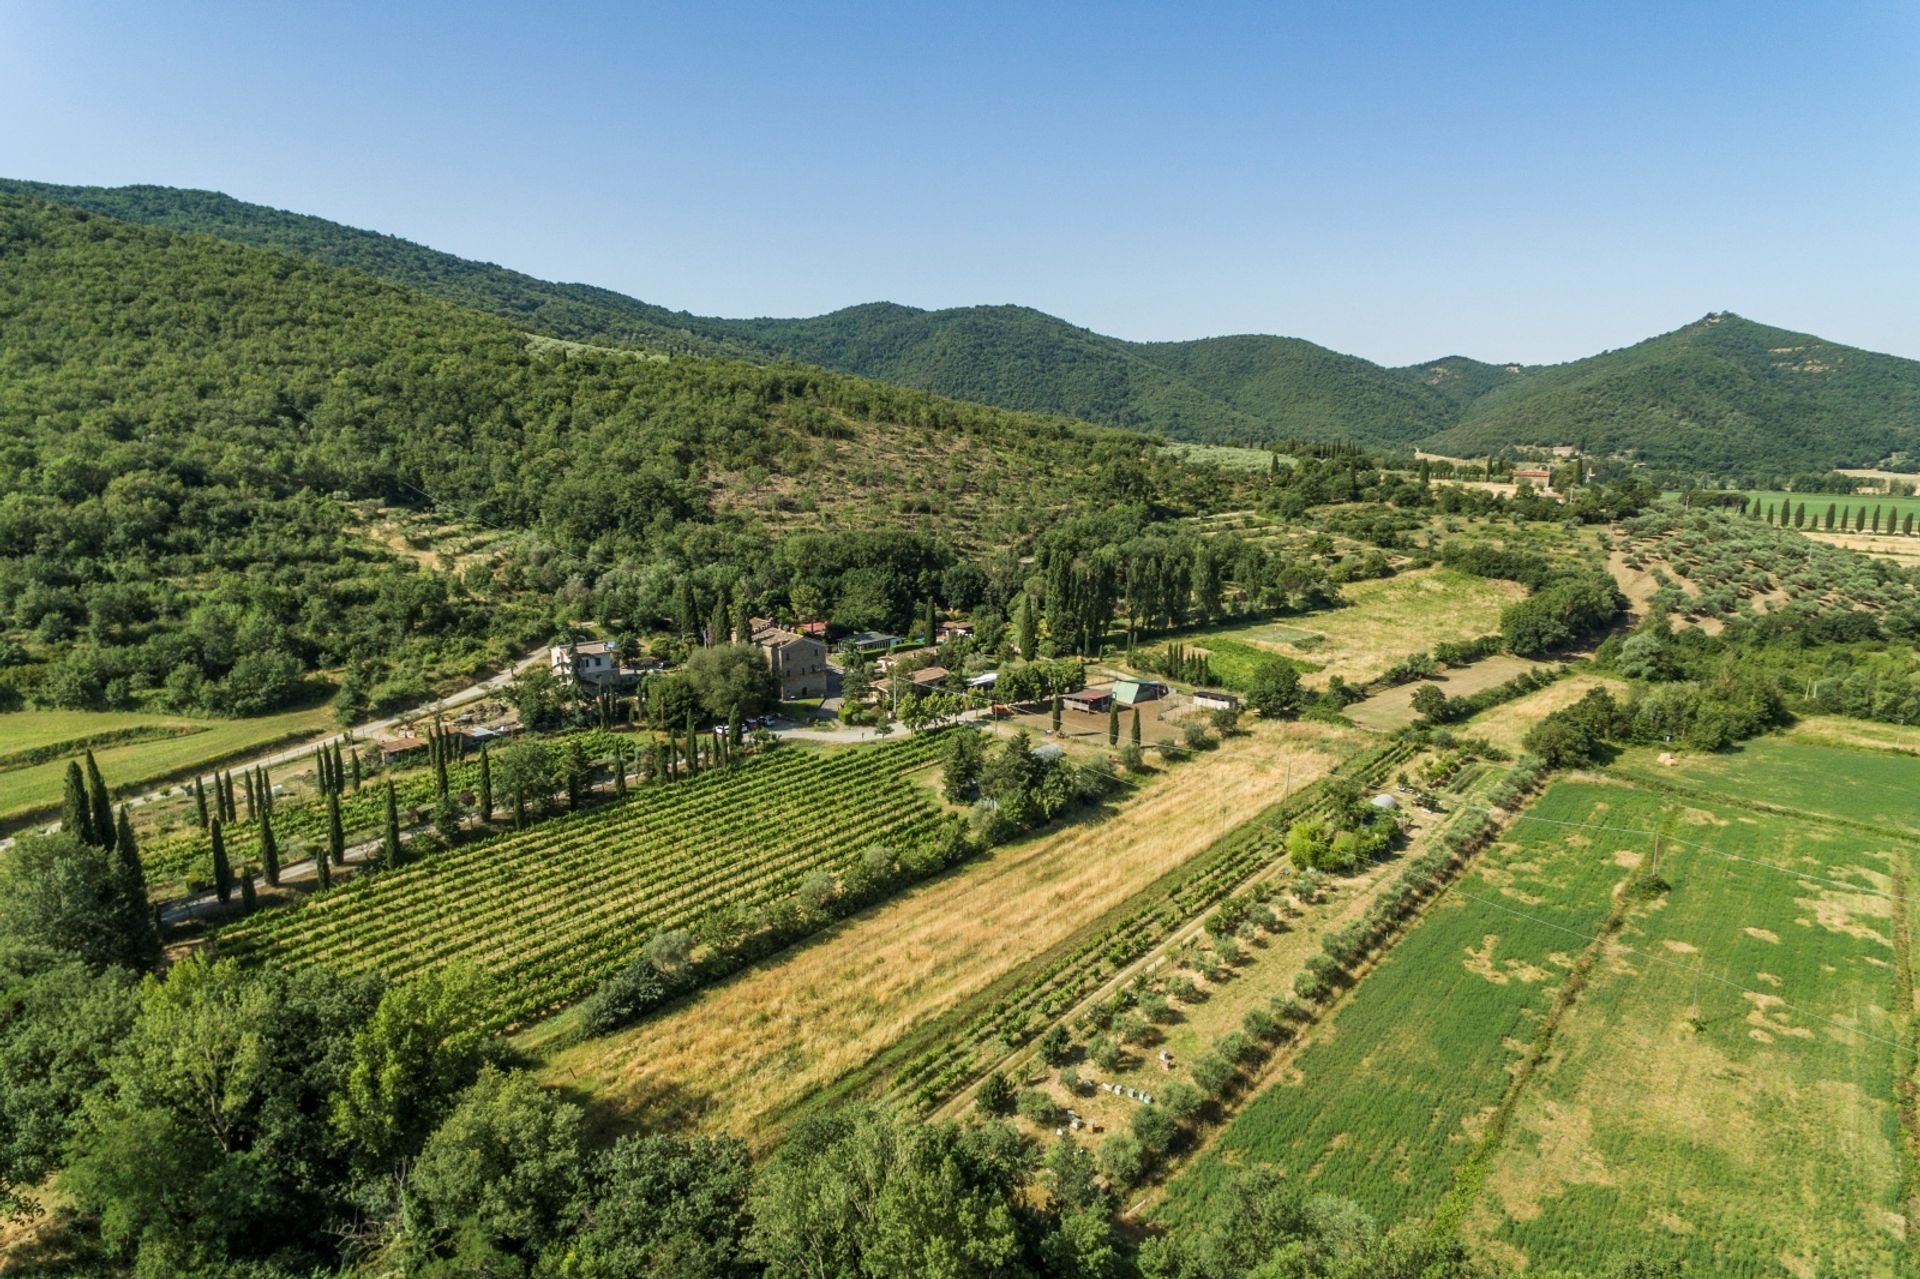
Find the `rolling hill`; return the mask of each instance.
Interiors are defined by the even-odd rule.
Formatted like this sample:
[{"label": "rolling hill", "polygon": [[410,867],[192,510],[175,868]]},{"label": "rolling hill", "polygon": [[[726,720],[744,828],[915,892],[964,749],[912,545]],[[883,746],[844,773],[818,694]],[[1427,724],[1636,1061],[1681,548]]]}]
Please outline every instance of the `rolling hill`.
[{"label": "rolling hill", "polygon": [[0,180],[0,190],[347,267],[556,338],[768,363],[791,360],[974,402],[1213,443],[1327,438],[1469,455],[1565,443],[1675,471],[1753,480],[1920,456],[1920,362],[1859,350],[1722,312],[1626,348],[1551,367],[1495,364],[1457,355],[1394,370],[1296,338],[1246,335],[1139,344],[1093,332],[1028,307],[1008,305],[927,310],[881,301],[804,319],[724,319],[677,312],[586,284],[554,284],[494,265],[469,261],[393,237],[199,191],[160,187],[64,187]]}]

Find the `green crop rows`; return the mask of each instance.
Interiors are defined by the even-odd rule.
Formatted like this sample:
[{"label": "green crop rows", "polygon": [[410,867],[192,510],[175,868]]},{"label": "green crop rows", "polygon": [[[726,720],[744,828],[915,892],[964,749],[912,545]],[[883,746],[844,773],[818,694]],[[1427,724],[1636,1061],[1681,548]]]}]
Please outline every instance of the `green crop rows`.
[{"label": "green crop rows", "polygon": [[901,847],[928,838],[946,822],[929,790],[902,774],[937,757],[932,739],[914,738],[896,744],[828,751],[787,750],[683,782],[639,788],[625,800],[462,847],[400,869],[369,876],[285,911],[264,913],[226,928],[217,941],[223,953],[278,966],[320,964],[350,971],[371,970],[396,978],[454,962],[470,963],[498,980],[488,1023],[498,1028],[545,1015],[576,1001],[634,956],[649,935],[663,928],[694,927],[723,910],[751,911],[784,899],[816,872],[837,873],[873,844]]}]

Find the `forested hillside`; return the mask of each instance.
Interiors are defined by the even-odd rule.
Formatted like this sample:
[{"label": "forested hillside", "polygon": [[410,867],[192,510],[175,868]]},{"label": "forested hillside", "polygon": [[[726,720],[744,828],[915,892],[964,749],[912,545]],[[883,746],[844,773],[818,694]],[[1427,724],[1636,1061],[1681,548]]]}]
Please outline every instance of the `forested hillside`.
[{"label": "forested hillside", "polygon": [[[168,708],[253,713],[286,702],[307,669],[343,669],[361,686],[460,672],[581,616],[676,620],[696,590],[703,606],[774,563],[775,533],[832,528],[807,561],[835,572],[823,603],[859,625],[903,620],[954,554],[1011,544],[1082,506],[1192,498],[1217,480],[1174,461],[1145,437],[964,404],[838,374],[530,340],[512,325],[345,269],[0,195],[0,618],[1,666],[47,657],[55,705],[127,705],[157,695]],[[365,534],[356,503],[437,508],[450,519],[515,535],[509,552],[454,572],[399,557]]]},{"label": "forested hillside", "polygon": [[1622,455],[1667,468],[1730,476],[1779,475],[1877,463],[1920,453],[1920,362],[1859,350],[1721,312],[1634,346],[1562,365],[1531,369],[1467,402],[1459,423],[1426,442],[1440,452],[1478,454],[1518,445],[1582,443],[1597,456]]},{"label": "forested hillside", "polygon": [[1920,454],[1920,362],[1867,352],[1721,313],[1630,347],[1555,366],[1502,365],[1456,356],[1393,370],[1295,338],[1247,335],[1163,343],[1127,343],[1019,305],[928,310],[876,302],[804,319],[719,319],[672,311],[589,285],[550,283],[383,235],[202,192],[161,187],[87,188],[0,181],[0,187],[146,224],[191,231],[349,267],[560,338],[775,363],[788,359],[981,403],[1203,441],[1337,440],[1478,456],[1520,448],[1584,442],[1596,456],[1616,456],[1698,476],[1752,480],[1911,459]]}]

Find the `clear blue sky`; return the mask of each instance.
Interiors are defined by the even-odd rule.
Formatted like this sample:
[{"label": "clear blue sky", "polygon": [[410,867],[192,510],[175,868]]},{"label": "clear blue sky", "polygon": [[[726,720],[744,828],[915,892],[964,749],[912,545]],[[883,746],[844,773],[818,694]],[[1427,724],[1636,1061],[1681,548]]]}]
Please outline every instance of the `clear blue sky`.
[{"label": "clear blue sky", "polygon": [[1252,330],[1297,335],[1393,364],[1449,353],[1544,362],[1622,345],[1718,309],[1920,358],[1920,2],[1526,3],[676,5],[0,3],[0,174],[61,183],[192,185],[369,227],[551,278],[584,280],[704,314],[811,314],[874,298],[931,306],[1019,301],[1125,338],[1162,339]]}]

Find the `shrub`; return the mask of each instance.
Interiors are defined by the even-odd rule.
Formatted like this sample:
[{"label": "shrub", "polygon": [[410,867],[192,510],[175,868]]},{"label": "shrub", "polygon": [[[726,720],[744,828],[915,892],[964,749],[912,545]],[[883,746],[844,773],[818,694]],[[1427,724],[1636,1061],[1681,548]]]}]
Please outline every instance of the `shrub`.
[{"label": "shrub", "polygon": [[1076,1067],[1069,1066],[1060,1070],[1058,1078],[1061,1086],[1067,1090],[1070,1095],[1077,1095],[1082,1091],[1083,1085]]},{"label": "shrub", "polygon": [[1196,751],[1208,749],[1215,745],[1215,740],[1206,724],[1199,721],[1189,719],[1183,723],[1181,731],[1185,746]]},{"label": "shrub", "polygon": [[1140,745],[1128,742],[1120,745],[1116,753],[1122,768],[1131,773],[1138,773],[1145,770],[1144,755]]},{"label": "shrub", "polygon": [[1332,988],[1326,980],[1312,971],[1303,971],[1296,976],[1294,983],[1295,994],[1301,999],[1309,1003],[1321,1003],[1332,993]]},{"label": "shrub", "polygon": [[1145,1154],[1156,1158],[1165,1154],[1171,1147],[1179,1132],[1178,1124],[1163,1110],[1156,1105],[1146,1105],[1136,1110],[1131,1119],[1130,1130],[1139,1142]]},{"label": "shrub", "polygon": [[1092,1060],[1104,1070],[1113,1071],[1119,1068],[1124,1058],[1122,1050],[1118,1042],[1111,1038],[1104,1036],[1094,1041],[1089,1051]]},{"label": "shrub", "polygon": [[1129,1186],[1138,1182],[1144,1174],[1146,1166],[1146,1156],[1139,1139],[1130,1133],[1116,1132],[1106,1137],[1099,1149],[1098,1160],[1102,1174],[1115,1186]]},{"label": "shrub", "polygon": [[1037,1089],[1029,1089],[1020,1092],[1015,1103],[1016,1112],[1023,1118],[1041,1127],[1054,1127],[1061,1123],[1065,1117],[1062,1108],[1046,1093]]},{"label": "shrub", "polygon": [[1013,1088],[1003,1073],[996,1071],[989,1074],[982,1082],[976,1096],[976,1107],[984,1114],[995,1115],[1004,1113],[1013,1099]]}]

